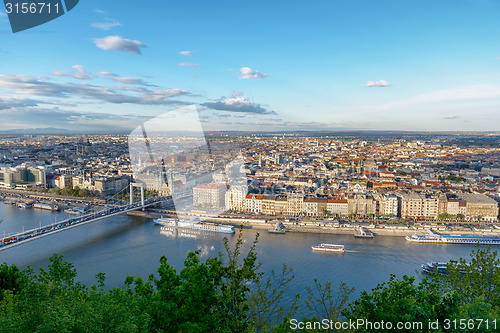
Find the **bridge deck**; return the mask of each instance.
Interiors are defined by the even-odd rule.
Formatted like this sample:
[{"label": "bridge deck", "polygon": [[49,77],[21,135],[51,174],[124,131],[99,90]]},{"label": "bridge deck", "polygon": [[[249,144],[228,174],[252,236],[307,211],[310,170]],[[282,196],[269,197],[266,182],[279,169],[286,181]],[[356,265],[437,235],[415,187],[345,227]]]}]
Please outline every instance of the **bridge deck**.
[{"label": "bridge deck", "polygon": [[62,231],[79,226],[90,223],[112,216],[152,206],[157,204],[162,201],[166,200],[166,198],[160,197],[156,197],[144,201],[144,206],[140,203],[110,208],[89,214],[79,216],[44,226],[19,233],[2,238],[0,244],[0,251],[30,241]]}]

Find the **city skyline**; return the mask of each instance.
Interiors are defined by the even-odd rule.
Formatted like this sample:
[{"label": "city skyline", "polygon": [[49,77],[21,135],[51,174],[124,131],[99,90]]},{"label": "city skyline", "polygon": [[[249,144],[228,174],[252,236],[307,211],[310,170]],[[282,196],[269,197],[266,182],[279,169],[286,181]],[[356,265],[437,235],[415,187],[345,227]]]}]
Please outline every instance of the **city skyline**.
[{"label": "city skyline", "polygon": [[500,32],[498,18],[500,4],[492,1],[462,1],[363,2],[270,3],[259,1],[249,5],[230,2],[157,3],[157,8],[137,8],[138,4],[109,1],[104,3],[95,1],[81,2],[75,9],[58,19],[36,28],[15,34],[11,32],[4,6],[0,11],[0,30],[2,34],[0,73],[0,112],[2,119],[1,131],[35,128],[60,128],[75,132],[98,131],[128,131],[150,119],[185,105],[196,105],[205,131],[313,131],[374,130],[399,131],[498,131],[500,120],[497,110],[500,96],[500,50],[495,41]]}]

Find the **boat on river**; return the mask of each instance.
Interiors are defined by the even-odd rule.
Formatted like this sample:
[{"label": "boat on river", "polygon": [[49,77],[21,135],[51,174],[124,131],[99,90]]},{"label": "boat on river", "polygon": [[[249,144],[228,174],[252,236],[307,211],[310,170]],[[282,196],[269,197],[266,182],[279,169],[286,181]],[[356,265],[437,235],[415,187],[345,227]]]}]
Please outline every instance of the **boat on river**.
[{"label": "boat on river", "polygon": [[59,206],[51,204],[36,203],[31,206],[34,208],[35,208],[52,211],[52,212],[56,212],[60,210]]},{"label": "boat on river", "polygon": [[430,230],[429,234],[421,235],[416,234],[412,236],[406,236],[406,240],[411,242],[422,243],[429,243],[452,244],[470,244],[493,245],[500,245],[500,237],[494,236],[463,235],[453,235],[441,234],[435,231]]},{"label": "boat on river", "polygon": [[422,263],[421,267],[424,273],[429,273],[431,274],[437,271],[437,272],[442,273],[446,273],[447,263],[445,262],[431,262],[423,264]]},{"label": "boat on river", "polygon": [[359,227],[354,228],[354,237],[359,238],[374,238],[374,234],[368,229],[364,227],[361,226]]},{"label": "boat on river", "polygon": [[158,219],[153,219],[154,223],[158,225],[179,228],[180,228],[209,231],[224,233],[235,233],[235,228],[232,226],[223,224],[207,222],[201,222],[198,218],[194,218],[189,221],[177,219],[165,218],[160,218]]},{"label": "boat on river", "polygon": [[323,243],[315,246],[312,246],[312,250],[316,251],[331,252],[338,252],[343,253],[345,252],[344,245],[330,244]]}]

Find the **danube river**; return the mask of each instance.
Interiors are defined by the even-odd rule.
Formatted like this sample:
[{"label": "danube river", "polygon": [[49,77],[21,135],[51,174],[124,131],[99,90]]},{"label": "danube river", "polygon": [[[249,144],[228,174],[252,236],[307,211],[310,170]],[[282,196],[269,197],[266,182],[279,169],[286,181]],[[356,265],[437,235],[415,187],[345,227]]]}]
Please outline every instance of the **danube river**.
[{"label": "danube river", "polygon": [[[175,268],[180,269],[188,251],[200,250],[203,258],[214,256],[223,249],[223,238],[228,235],[213,233],[196,234],[192,232],[161,232],[161,227],[154,225],[152,219],[123,215],[113,217],[64,231],[8,249],[0,251],[0,262],[14,263],[21,268],[31,265],[34,269],[47,266],[49,257],[54,253],[64,254],[65,259],[75,264],[79,280],[88,285],[95,283],[95,274],[101,271],[106,273],[108,287],[121,286],[127,274],[146,277],[151,273],[155,273],[161,256],[165,255]],[[321,282],[330,281],[336,286],[342,281],[356,288],[356,296],[363,290],[375,287],[378,283],[387,281],[391,272],[399,277],[405,274],[414,276],[422,263],[430,261],[446,261],[462,257],[469,258],[470,251],[476,246],[465,245],[411,244],[402,237],[377,236],[373,239],[357,239],[350,235],[291,233],[284,235],[266,233],[261,231],[257,251],[263,271],[280,270],[283,264],[294,269],[293,292],[299,292],[305,296],[305,287],[313,285],[315,277]],[[0,202],[0,235],[26,230],[65,219],[70,216],[63,212],[54,213],[36,209],[22,209]],[[311,251],[311,246],[321,243],[345,244],[345,254],[324,254]],[[245,229],[243,235],[246,249],[253,243],[257,230]],[[233,243],[238,236],[230,235]]]}]

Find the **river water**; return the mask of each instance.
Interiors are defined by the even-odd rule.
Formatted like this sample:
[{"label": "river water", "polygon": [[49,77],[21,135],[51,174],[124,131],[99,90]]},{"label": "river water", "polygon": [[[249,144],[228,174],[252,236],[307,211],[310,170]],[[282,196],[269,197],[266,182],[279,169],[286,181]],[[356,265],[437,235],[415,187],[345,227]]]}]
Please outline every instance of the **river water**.
[{"label": "river water", "polygon": [[[238,236],[215,233],[164,232],[149,219],[134,216],[120,215],[47,236],[0,252],[0,262],[14,263],[22,269],[29,265],[36,269],[47,266],[48,260],[53,253],[63,254],[66,260],[74,263],[78,273],[77,279],[88,285],[95,283],[95,274],[101,271],[106,273],[106,283],[107,287],[122,286],[127,274],[145,277],[156,272],[162,254],[177,269],[182,268],[184,259],[189,251],[200,250],[202,259],[224,251],[223,238],[228,237],[233,245]],[[280,270],[283,264],[293,268],[295,277],[292,287],[292,293],[299,292],[304,295],[306,286],[313,286],[315,277],[321,282],[331,281],[335,287],[342,281],[356,288],[355,296],[359,295],[361,291],[374,288],[377,284],[388,280],[390,274],[403,275],[420,275],[417,271],[422,263],[430,261],[447,261],[451,259],[468,258],[475,245],[411,244],[402,237],[391,237],[377,236],[373,239],[358,239],[350,235],[291,233],[284,235],[266,233],[261,230],[257,250],[258,257],[263,271]],[[0,235],[26,230],[65,219],[70,216],[63,212],[56,213],[35,209],[22,209],[0,202]],[[345,254],[324,254],[311,251],[311,246],[321,243],[345,244]],[[245,229],[243,233],[244,247],[249,249],[258,230]]]}]

